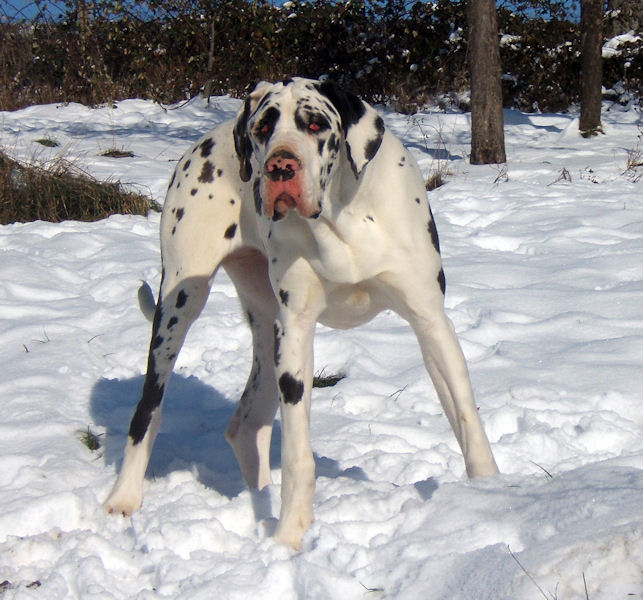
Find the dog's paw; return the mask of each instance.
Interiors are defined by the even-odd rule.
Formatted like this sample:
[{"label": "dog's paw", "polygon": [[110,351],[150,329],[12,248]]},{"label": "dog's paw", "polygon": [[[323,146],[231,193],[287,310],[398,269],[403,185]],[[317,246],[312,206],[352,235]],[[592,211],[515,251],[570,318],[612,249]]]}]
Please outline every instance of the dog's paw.
[{"label": "dog's paw", "polygon": [[142,503],[142,497],[136,494],[128,493],[122,490],[115,489],[103,504],[103,506],[108,514],[121,515],[127,517],[131,516],[133,512],[139,509]]},{"label": "dog's paw", "polygon": [[273,539],[278,543],[289,546],[295,550],[299,551],[302,547],[302,540],[303,536],[314,520],[312,517],[304,519],[301,519],[290,525],[286,525],[281,521],[280,521],[274,534]]}]

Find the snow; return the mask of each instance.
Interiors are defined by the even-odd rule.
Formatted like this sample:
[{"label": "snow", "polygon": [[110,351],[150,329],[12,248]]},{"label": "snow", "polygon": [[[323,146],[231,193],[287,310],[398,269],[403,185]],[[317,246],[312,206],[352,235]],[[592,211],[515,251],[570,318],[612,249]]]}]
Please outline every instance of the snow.
[{"label": "snow", "polygon": [[[279,425],[273,443],[274,485],[260,493],[245,489],[233,455],[221,436],[250,369],[250,338],[229,280],[220,273],[207,306],[185,344],[168,394],[163,424],[148,473],[143,508],[131,518],[108,516],[100,506],[114,482],[131,416],[142,384],[150,326],[139,311],[136,297],[140,280],[159,283],[158,213],[148,217],[116,216],[97,223],[31,223],[0,226],[0,406],[0,598],[105,599],[386,598],[443,600],[548,598],[606,600],[643,597],[643,183],[638,172],[626,169],[628,152],[640,145],[641,113],[604,106],[604,136],[582,139],[575,115],[505,113],[508,166],[469,166],[469,114],[427,111],[411,117],[383,112],[386,123],[412,149],[426,173],[439,168],[448,172],[446,185],[429,194],[439,229],[447,281],[446,304],[469,363],[478,406],[503,475],[467,482],[455,439],[441,411],[410,328],[391,312],[360,328],[340,333],[320,326],[315,342],[316,370],[348,375],[334,387],[314,390],[311,434],[317,465],[316,518],[298,554],[271,540],[279,509]],[[176,159],[207,129],[236,113],[240,101],[225,97],[169,108],[134,99],[95,109],[73,104],[40,106],[0,114],[0,143],[14,157],[46,163],[60,156],[102,179],[118,179],[161,200]],[[92,454],[79,439],[88,428],[100,436],[101,448]],[[131,150],[135,157],[116,159],[99,156],[110,148]],[[43,137],[57,140],[59,148],[44,148],[35,141]]]},{"label": "snow", "polygon": [[615,36],[607,41],[602,47],[602,58],[611,58],[615,56],[618,56],[623,52],[619,49],[621,45],[628,44],[635,44],[641,41],[641,36],[636,35],[634,31],[632,31]]}]

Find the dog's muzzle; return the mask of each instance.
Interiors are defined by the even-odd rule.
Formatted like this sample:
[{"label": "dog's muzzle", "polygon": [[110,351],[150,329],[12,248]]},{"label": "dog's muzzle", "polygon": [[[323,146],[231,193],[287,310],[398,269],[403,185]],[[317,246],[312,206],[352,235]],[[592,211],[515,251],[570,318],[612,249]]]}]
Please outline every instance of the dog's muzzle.
[{"label": "dog's muzzle", "polygon": [[285,149],[278,149],[270,155],[264,164],[264,214],[269,217],[284,218],[290,209],[298,209],[302,212],[304,202],[301,181],[302,163],[293,153]]}]

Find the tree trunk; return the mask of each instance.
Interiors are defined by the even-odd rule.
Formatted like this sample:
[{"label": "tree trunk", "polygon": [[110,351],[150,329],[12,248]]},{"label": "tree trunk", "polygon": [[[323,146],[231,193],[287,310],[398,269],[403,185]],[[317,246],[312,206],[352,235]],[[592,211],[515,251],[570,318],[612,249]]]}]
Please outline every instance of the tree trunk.
[{"label": "tree trunk", "polygon": [[582,137],[588,137],[602,133],[601,119],[602,81],[602,32],[603,0],[581,0],[581,110],[579,128]]},{"label": "tree trunk", "polygon": [[496,12],[494,0],[469,0],[468,11],[469,39],[469,61],[471,81],[471,117],[472,123],[471,164],[479,164],[502,163],[506,161],[504,138],[502,104],[501,72]]}]

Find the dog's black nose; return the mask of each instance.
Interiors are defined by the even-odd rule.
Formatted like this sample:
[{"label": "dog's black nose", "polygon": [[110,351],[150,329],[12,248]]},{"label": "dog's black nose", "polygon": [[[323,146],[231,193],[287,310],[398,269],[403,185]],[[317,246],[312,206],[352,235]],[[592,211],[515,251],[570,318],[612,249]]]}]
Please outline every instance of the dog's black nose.
[{"label": "dog's black nose", "polygon": [[292,153],[286,150],[279,150],[274,153],[266,160],[264,170],[266,175],[273,181],[286,181],[294,178],[297,172],[301,168],[301,164],[298,158]]}]

